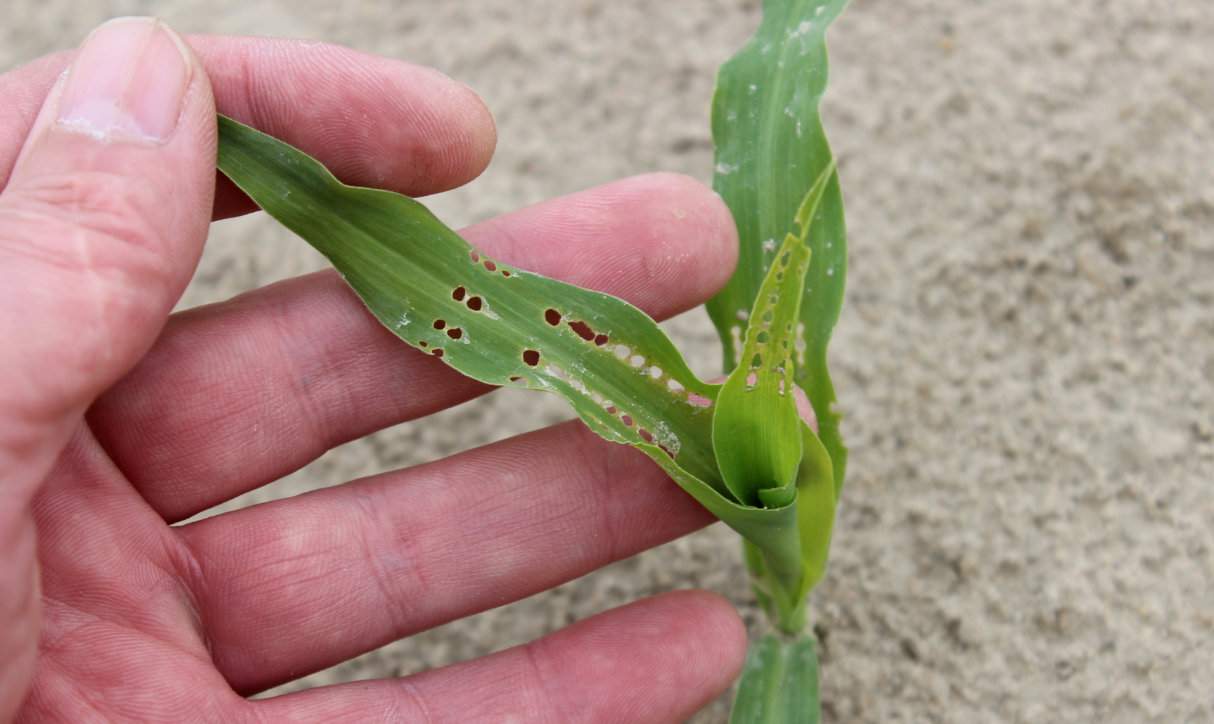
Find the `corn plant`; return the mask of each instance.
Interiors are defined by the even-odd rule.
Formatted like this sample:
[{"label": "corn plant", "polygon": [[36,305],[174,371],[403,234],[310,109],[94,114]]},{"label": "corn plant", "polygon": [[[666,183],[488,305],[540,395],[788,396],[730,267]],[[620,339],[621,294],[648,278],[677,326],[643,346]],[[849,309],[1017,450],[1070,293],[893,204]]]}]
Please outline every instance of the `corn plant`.
[{"label": "corn plant", "polygon": [[[727,378],[718,385],[699,380],[654,320],[621,299],[569,285],[490,258],[473,247],[416,201],[387,191],[344,185],[305,153],[227,118],[220,118],[219,168],[260,206],[326,256],[381,323],[407,343],[481,382],[546,391],[563,397],[587,426],[608,441],[634,447],[650,457],[688,494],[742,536],[744,557],[756,597],[775,630],[752,644],[731,714],[734,722],[816,722],[819,715],[816,649],[807,625],[807,595],[825,571],[834,515],[846,464],[826,359],[827,346],[842,302],[847,252],[837,171],[817,113],[826,82],[825,31],[847,0],[765,0],[762,25],[748,44],[721,68],[712,109],[716,187],[734,215],[740,237],[739,264],[727,286],[706,305],[722,340]],[[793,390],[800,387],[813,405],[819,429],[811,430],[798,413]]]}]

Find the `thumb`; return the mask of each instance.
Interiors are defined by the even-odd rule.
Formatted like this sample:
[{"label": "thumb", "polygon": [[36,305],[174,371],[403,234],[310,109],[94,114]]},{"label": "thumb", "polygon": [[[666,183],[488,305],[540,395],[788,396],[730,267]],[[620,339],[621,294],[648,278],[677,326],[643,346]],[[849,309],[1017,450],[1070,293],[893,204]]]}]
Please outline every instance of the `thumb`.
[{"label": "thumb", "polygon": [[206,75],[182,39],[159,21],[142,18],[122,18],[104,24],[86,39],[69,69],[53,87],[27,139],[7,187],[0,194],[0,338],[7,342],[0,346],[0,480],[18,484],[3,493],[21,502],[45,475],[91,401],[134,365],[154,340],[193,271],[207,232],[212,204],[216,139],[214,102]]}]

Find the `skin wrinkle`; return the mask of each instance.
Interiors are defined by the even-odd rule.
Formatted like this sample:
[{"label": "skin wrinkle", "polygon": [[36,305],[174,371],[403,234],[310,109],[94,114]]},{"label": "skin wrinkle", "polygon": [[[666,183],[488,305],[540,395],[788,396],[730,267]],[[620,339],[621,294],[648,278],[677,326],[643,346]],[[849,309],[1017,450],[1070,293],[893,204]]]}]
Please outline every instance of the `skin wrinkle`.
[{"label": "skin wrinkle", "polygon": [[547,721],[552,721],[549,714],[555,711],[559,716],[555,722],[571,722],[576,720],[568,715],[568,707],[564,705],[563,697],[555,696],[548,685],[549,677],[544,674],[539,662],[542,650],[546,652],[546,638],[524,644],[521,648],[523,656],[528,665],[534,684],[532,690],[542,692],[545,706],[541,705],[532,713],[541,715]]},{"label": "skin wrinkle", "polygon": [[[113,599],[113,603],[104,610],[126,617],[89,615],[98,621],[122,627],[180,649],[183,641],[168,634],[181,628],[177,616],[163,617],[152,612],[158,609],[175,611],[177,607],[162,605],[165,599],[177,604],[186,604],[194,597],[174,564],[182,550],[174,534],[164,529],[147,538],[149,542],[159,543],[165,554],[164,561],[149,555],[142,560],[143,579],[148,578],[145,571],[154,571],[151,581],[144,583],[136,603],[114,582],[93,572],[91,565],[85,577],[72,576],[72,587],[84,587],[92,593],[91,600],[96,600],[100,589],[102,600]],[[81,427],[61,459],[64,472],[82,483],[93,480],[97,485],[80,485],[79,496],[108,496],[118,484],[117,471],[85,427]],[[44,520],[57,514],[59,510],[35,503],[34,520]],[[45,600],[56,600],[56,590],[63,587],[56,577],[51,577],[46,581]],[[190,620],[197,620],[197,613],[187,610],[180,611]],[[59,541],[51,536],[43,544],[54,545]],[[63,601],[64,609],[81,611]],[[53,639],[44,639],[43,645],[53,645]]]},{"label": "skin wrinkle", "polygon": [[[372,489],[351,497],[362,517],[368,521],[368,525],[356,525],[355,529],[363,558],[370,573],[370,578],[383,604],[383,608],[391,612],[390,628],[395,631],[404,632],[410,629],[409,621],[421,618],[417,608],[411,601],[425,600],[431,597],[430,577],[419,563],[425,559],[416,552],[416,536],[407,531],[398,531],[394,521],[384,515],[384,511],[390,510],[390,506],[377,504],[376,498],[381,497]],[[386,552],[391,551],[393,556],[400,556],[408,563],[403,568],[408,572],[408,581],[403,585],[389,583],[399,577],[390,574],[381,563],[377,550]],[[386,545],[375,546],[370,539],[373,532],[387,535]]]},{"label": "skin wrinkle", "polygon": [[[419,724],[434,724],[435,720],[432,714],[426,698],[411,678],[406,678],[401,681],[401,690],[405,693],[405,698],[414,704],[414,709],[420,712],[421,716]],[[395,697],[388,697],[390,707],[392,711],[400,712],[399,699]],[[385,721],[414,721],[414,719],[405,717],[395,718],[387,717]]]},{"label": "skin wrinkle", "polygon": [[[589,486],[596,496],[597,500],[596,504],[599,509],[599,526],[606,543],[600,542],[603,551],[602,559],[593,567],[597,568],[621,557],[620,537],[616,530],[616,509],[613,503],[616,498],[612,494],[613,481],[622,473],[615,464],[617,457],[615,449],[609,447],[605,449],[605,454],[598,458],[599,463],[597,477],[601,483],[597,485],[593,484]],[[584,444],[589,444],[597,435],[584,426],[574,427],[576,437],[569,449],[581,450]],[[624,470],[626,476],[630,471]]]},{"label": "skin wrinkle", "polygon": [[281,376],[295,393],[286,395],[297,411],[292,417],[307,424],[312,449],[328,449],[332,434],[324,423],[333,407],[340,409],[351,409],[349,389],[341,383],[340,374],[328,388],[343,392],[342,399],[332,399],[332,394],[327,394],[324,405],[317,400],[310,376],[301,366],[319,352],[321,369],[342,369],[335,366],[325,366],[325,360],[329,355],[323,340],[311,347],[312,354],[306,357],[294,354],[290,344],[299,344],[293,334],[292,319],[295,315],[293,305],[279,303],[272,305],[267,319],[277,335],[271,337],[279,343],[275,349],[280,366],[286,371]]}]

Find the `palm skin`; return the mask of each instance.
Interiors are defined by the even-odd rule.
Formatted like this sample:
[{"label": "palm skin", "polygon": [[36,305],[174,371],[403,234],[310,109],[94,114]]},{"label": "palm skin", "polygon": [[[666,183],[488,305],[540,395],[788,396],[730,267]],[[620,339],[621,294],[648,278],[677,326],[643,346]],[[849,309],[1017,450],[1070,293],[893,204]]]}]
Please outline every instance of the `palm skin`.
[{"label": "palm skin", "polygon": [[[7,488],[0,506],[0,717],[28,721],[337,721],[679,721],[727,687],[741,663],[746,639],[735,613],[719,598],[699,592],[671,593],[595,617],[523,647],[403,679],[346,684],[260,700],[245,697],[434,625],[532,594],[706,524],[708,517],[640,455],[599,441],[577,424],[563,424],[433,463],[189,523],[180,521],[297,469],[333,446],[401,421],[418,418],[488,391],[430,358],[413,353],[379,327],[332,273],[319,273],[253,291],[227,302],[169,315],[195,265],[210,220],[251,211],[248,201],[213,175],[215,108],[314,153],[351,183],[373,181],[415,196],[457,186],[481,172],[493,148],[493,123],[475,95],[435,72],[330,46],[250,39],[190,38],[191,51],[158,23],[126,21],[147,49],[183,53],[188,65],[180,113],[161,142],[102,137],[64,122],[62,107],[73,99],[74,53],[51,56],[0,76],[0,96],[14,101],[0,120],[0,338],[13,341],[0,351],[0,476]],[[468,229],[467,238],[505,261],[619,295],[661,318],[698,304],[723,283],[733,262],[733,225],[718,199],[690,179],[651,174],[557,199]],[[333,145],[353,118],[364,124],[353,142]],[[164,72],[145,63],[135,73]]]}]

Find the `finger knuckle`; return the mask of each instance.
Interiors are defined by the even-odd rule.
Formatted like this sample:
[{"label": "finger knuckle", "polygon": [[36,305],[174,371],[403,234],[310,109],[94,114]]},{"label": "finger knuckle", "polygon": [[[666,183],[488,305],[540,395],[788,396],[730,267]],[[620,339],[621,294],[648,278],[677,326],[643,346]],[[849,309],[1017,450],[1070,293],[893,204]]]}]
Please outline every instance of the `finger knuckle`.
[{"label": "finger knuckle", "polygon": [[[157,199],[149,184],[140,183],[114,173],[94,171],[43,175],[33,178],[13,192],[12,204],[62,234],[73,233],[87,242],[95,260],[102,261],[112,258],[123,261],[162,254],[164,245],[153,219],[156,214]],[[71,245],[59,244],[61,249]]]}]

